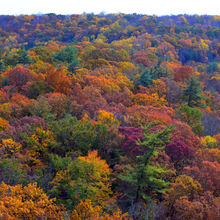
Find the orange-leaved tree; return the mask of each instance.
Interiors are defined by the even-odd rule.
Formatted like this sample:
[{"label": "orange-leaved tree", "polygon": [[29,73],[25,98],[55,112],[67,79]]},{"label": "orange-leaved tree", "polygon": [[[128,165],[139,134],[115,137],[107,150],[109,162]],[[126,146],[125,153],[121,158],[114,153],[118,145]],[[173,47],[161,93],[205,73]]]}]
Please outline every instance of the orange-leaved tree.
[{"label": "orange-leaved tree", "polygon": [[133,219],[129,217],[128,213],[126,213],[122,214],[121,210],[117,208],[113,212],[112,214],[109,214],[103,211],[102,207],[97,205],[98,206],[93,206],[91,200],[81,200],[81,201],[75,208],[72,212],[72,219],[77,220],[86,219],[93,220],[91,219],[108,220],[131,220]]},{"label": "orange-leaved tree", "polygon": [[42,189],[38,188],[36,183],[30,184],[24,187],[21,185],[12,186],[5,184],[3,181],[0,186],[0,219],[57,219],[61,219],[61,212],[59,208],[54,204],[54,199],[49,199]]},{"label": "orange-leaved tree", "polygon": [[56,89],[57,92],[60,92],[65,94],[69,91],[72,84],[68,77],[67,77],[65,69],[63,68],[58,69],[54,67],[50,67],[47,71],[47,76],[46,80],[49,85]]}]

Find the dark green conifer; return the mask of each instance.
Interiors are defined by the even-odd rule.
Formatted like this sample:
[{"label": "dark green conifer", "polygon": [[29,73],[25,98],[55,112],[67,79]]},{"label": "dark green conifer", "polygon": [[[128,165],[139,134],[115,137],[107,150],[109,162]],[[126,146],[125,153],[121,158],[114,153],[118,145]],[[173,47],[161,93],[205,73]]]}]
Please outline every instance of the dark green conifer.
[{"label": "dark green conifer", "polygon": [[164,130],[159,130],[156,132],[149,132],[152,128],[152,124],[150,124],[144,128],[144,137],[143,141],[139,140],[138,139],[137,144],[141,147],[144,154],[140,156],[137,156],[137,164],[135,168],[128,172],[126,176],[120,176],[120,179],[131,184],[136,187],[136,193],[135,198],[135,202],[139,202],[141,198],[145,200],[145,201],[149,201],[152,195],[150,194],[153,192],[160,193],[164,192],[168,190],[169,183],[161,178],[160,175],[167,172],[164,168],[151,165],[151,160],[153,156],[157,156],[159,150],[165,149],[166,143],[170,143],[170,134],[174,127],[167,126]]},{"label": "dark green conifer", "polygon": [[184,92],[184,96],[187,100],[187,102],[188,106],[192,107],[197,106],[205,107],[201,102],[201,100],[204,100],[204,98],[201,93],[201,86],[199,81],[193,76],[191,76],[188,82],[188,84],[185,88]]}]

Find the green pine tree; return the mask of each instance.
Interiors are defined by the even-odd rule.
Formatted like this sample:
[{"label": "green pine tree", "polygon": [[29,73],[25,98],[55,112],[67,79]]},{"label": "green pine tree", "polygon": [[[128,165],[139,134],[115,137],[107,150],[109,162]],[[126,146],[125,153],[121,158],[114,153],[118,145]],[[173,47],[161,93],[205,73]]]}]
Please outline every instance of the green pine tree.
[{"label": "green pine tree", "polygon": [[150,124],[144,128],[144,140],[142,141],[138,140],[137,143],[142,149],[145,153],[141,156],[137,156],[137,163],[136,167],[129,172],[124,176],[120,176],[120,179],[136,187],[135,203],[141,200],[139,199],[144,199],[145,201],[149,201],[151,197],[152,192],[160,193],[164,192],[168,190],[169,183],[161,178],[160,175],[167,172],[164,168],[151,165],[151,161],[152,157],[158,155],[158,151],[164,149],[166,144],[170,142],[170,134],[174,127],[168,126],[163,130],[159,130],[153,134],[149,132],[152,128],[152,124]]},{"label": "green pine tree", "polygon": [[140,77],[138,84],[143,86],[147,87],[151,85],[153,80],[151,73],[151,71],[147,69],[146,68]]},{"label": "green pine tree", "polygon": [[169,69],[168,68],[161,65],[161,62],[159,62],[155,67],[151,67],[151,74],[153,79],[155,80],[161,78],[161,77],[172,78],[172,75]]},{"label": "green pine tree", "polygon": [[4,72],[6,69],[6,67],[3,60],[1,58],[0,61],[0,72]]},{"label": "green pine tree", "polygon": [[192,107],[196,106],[205,107],[200,101],[205,99],[204,98],[201,93],[201,86],[199,81],[195,77],[191,76],[188,82],[188,84],[185,89],[183,94],[186,99],[187,97],[187,100],[188,106]]},{"label": "green pine tree", "polygon": [[78,52],[77,48],[73,46],[69,46],[65,48],[60,51],[54,55],[54,61],[68,62],[66,63],[71,64],[73,62],[78,62],[78,60],[76,56],[76,55]]}]

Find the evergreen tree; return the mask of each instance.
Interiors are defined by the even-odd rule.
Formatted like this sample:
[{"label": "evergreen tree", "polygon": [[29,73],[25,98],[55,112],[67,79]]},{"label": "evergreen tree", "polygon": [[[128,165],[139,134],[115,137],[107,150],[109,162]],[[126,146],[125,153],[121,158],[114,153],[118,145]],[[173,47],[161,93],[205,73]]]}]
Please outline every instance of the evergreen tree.
[{"label": "evergreen tree", "polygon": [[151,73],[151,71],[147,69],[145,70],[144,71],[140,77],[138,84],[143,86],[147,87],[151,85],[153,80]]},{"label": "evergreen tree", "polygon": [[191,76],[189,80],[188,84],[185,89],[183,94],[187,99],[188,106],[192,107],[195,106],[199,106],[204,107],[204,105],[199,101],[204,100],[204,98],[201,94],[201,86],[199,81],[195,77]]},{"label": "evergreen tree", "polygon": [[155,80],[160,78],[163,77],[171,78],[172,76],[172,75],[169,69],[168,68],[161,65],[160,66],[160,61],[156,66],[151,68],[151,74],[153,79]]},{"label": "evergreen tree", "polygon": [[142,149],[143,155],[136,157],[137,161],[136,162],[137,164],[135,168],[125,176],[119,176],[120,179],[131,184],[136,187],[135,203],[142,199],[146,200],[144,201],[149,201],[152,196],[152,192],[161,193],[167,191],[169,183],[161,178],[159,176],[167,171],[161,167],[151,165],[151,160],[153,156],[158,156],[158,151],[165,148],[166,144],[170,142],[170,133],[173,129],[173,127],[168,126],[163,130],[159,130],[156,132],[149,132],[152,128],[152,124],[150,124],[144,128],[143,141],[139,140],[138,139],[137,143]]},{"label": "evergreen tree", "polygon": [[76,70],[78,65],[79,65],[79,60],[78,59],[74,59],[68,66],[68,71],[75,73]]},{"label": "evergreen tree", "polygon": [[143,70],[141,66],[140,69],[140,70],[142,73],[137,84],[140,85],[147,87],[151,85],[152,85],[152,81],[160,78],[163,77],[171,78],[171,73],[168,69],[168,68],[161,66],[159,62],[158,65],[154,67],[148,68],[150,69],[145,69]]},{"label": "evergreen tree", "polygon": [[212,74],[218,70],[218,66],[217,62],[212,62],[208,64],[207,67],[207,72]]},{"label": "evergreen tree", "polygon": [[69,64],[73,62],[77,62],[78,58],[77,60],[76,55],[78,52],[77,48],[73,46],[71,47],[69,47],[71,46],[67,47],[63,49],[54,55],[54,60],[56,61],[67,62]]},{"label": "evergreen tree", "polygon": [[6,67],[3,60],[1,58],[0,61],[0,72],[4,72],[6,69]]}]

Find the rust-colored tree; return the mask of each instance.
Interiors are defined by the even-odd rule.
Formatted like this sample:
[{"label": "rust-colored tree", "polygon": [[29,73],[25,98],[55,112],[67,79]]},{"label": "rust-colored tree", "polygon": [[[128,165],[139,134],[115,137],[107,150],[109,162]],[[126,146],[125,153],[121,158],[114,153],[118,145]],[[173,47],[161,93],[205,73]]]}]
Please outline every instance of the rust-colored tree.
[{"label": "rust-colored tree", "polygon": [[67,77],[66,72],[64,68],[60,68],[58,69],[54,67],[50,67],[47,71],[47,75],[46,82],[54,88],[55,88],[57,92],[60,92],[66,94],[69,92],[72,85],[72,84],[69,78]]}]

